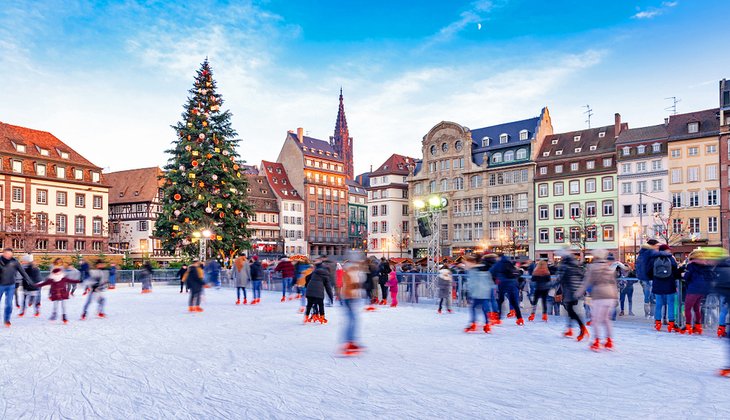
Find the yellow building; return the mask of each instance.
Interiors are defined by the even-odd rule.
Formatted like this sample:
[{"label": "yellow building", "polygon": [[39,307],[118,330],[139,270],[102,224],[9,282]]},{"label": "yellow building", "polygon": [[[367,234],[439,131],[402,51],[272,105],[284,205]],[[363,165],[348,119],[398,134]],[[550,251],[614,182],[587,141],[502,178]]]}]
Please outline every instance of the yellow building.
[{"label": "yellow building", "polygon": [[720,214],[719,127],[718,108],[671,116],[666,124],[669,137],[668,151],[669,155],[669,188],[673,209],[669,226],[677,239],[671,248],[677,257],[684,257],[698,246],[720,246],[721,242],[719,225]]}]

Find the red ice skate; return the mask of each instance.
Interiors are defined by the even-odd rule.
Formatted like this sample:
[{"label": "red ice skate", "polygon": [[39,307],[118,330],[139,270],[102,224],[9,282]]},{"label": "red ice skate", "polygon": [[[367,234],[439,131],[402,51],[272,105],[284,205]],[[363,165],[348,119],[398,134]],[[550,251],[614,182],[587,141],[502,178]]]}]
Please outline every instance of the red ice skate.
[{"label": "red ice skate", "polygon": [[548,322],[548,315],[546,314],[542,314],[542,321],[547,322]]},{"label": "red ice skate", "polygon": [[518,318],[516,321],[516,325],[520,326],[524,326],[524,322],[523,318]]},{"label": "red ice skate", "polygon": [[694,324],[694,330],[695,334],[700,335],[702,335],[703,330],[702,325],[703,324]]},{"label": "red ice skate", "polygon": [[535,313],[531,313],[528,318],[529,323],[530,322],[534,321],[535,317]]},{"label": "red ice skate", "polygon": [[489,324],[485,324],[483,328],[484,333],[490,333],[491,329],[490,325]]},{"label": "red ice skate", "polygon": [[576,337],[577,341],[581,341],[585,338],[589,336],[590,336],[589,332],[585,326],[581,328],[581,330],[580,334]]},{"label": "red ice skate", "polygon": [[507,316],[507,318],[514,318],[516,315],[515,310],[510,310]]},{"label": "red ice skate", "polygon": [[471,332],[475,332],[476,330],[476,323],[471,323],[469,326],[464,329],[464,332],[468,333]]},{"label": "red ice skate", "polygon": [[591,344],[589,348],[593,351],[596,352],[600,351],[601,347],[600,339],[596,338],[593,343],[594,344]]},{"label": "red ice skate", "polygon": [[611,337],[607,338],[605,343],[604,346],[607,350],[613,350],[614,348],[614,347]]},{"label": "red ice skate", "polygon": [[568,328],[563,334],[564,337],[571,337],[573,336],[573,332],[572,328]]},{"label": "red ice skate", "polygon": [[726,333],[726,326],[724,325],[722,325],[718,327],[717,334],[718,337],[721,338],[725,337]]}]

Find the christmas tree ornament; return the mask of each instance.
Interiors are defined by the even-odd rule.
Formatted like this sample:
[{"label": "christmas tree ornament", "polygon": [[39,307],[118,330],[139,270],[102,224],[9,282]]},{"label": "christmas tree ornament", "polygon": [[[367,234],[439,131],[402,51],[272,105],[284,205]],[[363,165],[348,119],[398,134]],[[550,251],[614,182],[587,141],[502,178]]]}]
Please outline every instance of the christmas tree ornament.
[{"label": "christmas tree ornament", "polygon": [[199,163],[198,162],[197,160],[193,160],[191,163],[191,164],[193,167],[197,167]]},{"label": "christmas tree ornament", "polygon": [[219,209],[223,207],[222,203],[217,203],[216,206],[216,208],[220,208]]},{"label": "christmas tree ornament", "polygon": [[172,229],[175,231],[178,231],[179,230],[179,226],[177,225],[173,225]]},{"label": "christmas tree ornament", "polygon": [[196,150],[195,150],[193,151],[192,152],[192,156],[198,156],[199,154],[200,153]]},{"label": "christmas tree ornament", "polygon": [[187,125],[188,128],[192,128],[193,125],[190,121]]},{"label": "christmas tree ornament", "polygon": [[202,123],[203,127],[207,127],[208,125],[207,121],[203,121]]},{"label": "christmas tree ornament", "polygon": [[224,212],[220,212],[219,215],[220,218],[224,218],[225,215]]},{"label": "christmas tree ornament", "polygon": [[205,134],[201,133],[198,136],[198,137],[200,140],[204,140],[205,138]]},{"label": "christmas tree ornament", "polygon": [[220,241],[224,238],[220,235],[217,235],[216,238],[219,242]]},{"label": "christmas tree ornament", "polygon": [[175,210],[174,212],[175,216],[179,216],[181,213],[181,211],[179,210]]},{"label": "christmas tree ornament", "polygon": [[226,150],[225,150],[221,153],[225,156],[228,156],[229,154],[230,153]]},{"label": "christmas tree ornament", "polygon": [[177,193],[173,196],[176,201],[182,200],[180,199],[182,198],[181,195],[179,193]]},{"label": "christmas tree ornament", "polygon": [[212,154],[208,153],[206,156],[207,159],[211,159],[212,158]]},{"label": "christmas tree ornament", "polygon": [[186,145],[188,146],[185,146],[185,150],[187,151],[191,151],[192,147],[190,145]]},{"label": "christmas tree ornament", "polygon": [[218,180],[218,176],[214,174],[212,176],[213,181],[214,180]]},{"label": "christmas tree ornament", "polygon": [[180,171],[184,171],[185,170],[185,166],[184,165],[180,165],[179,168]]},{"label": "christmas tree ornament", "polygon": [[194,173],[189,173],[188,176],[190,179],[194,179],[196,177]]},{"label": "christmas tree ornament", "polygon": [[215,149],[214,147],[214,152],[216,153],[220,153],[220,149],[216,147]]},{"label": "christmas tree ornament", "polygon": [[199,187],[203,188],[205,185],[203,181],[200,181],[199,183]]},{"label": "christmas tree ornament", "polygon": [[205,212],[208,213],[212,213],[213,209],[212,208],[208,206],[207,208],[206,206]]}]

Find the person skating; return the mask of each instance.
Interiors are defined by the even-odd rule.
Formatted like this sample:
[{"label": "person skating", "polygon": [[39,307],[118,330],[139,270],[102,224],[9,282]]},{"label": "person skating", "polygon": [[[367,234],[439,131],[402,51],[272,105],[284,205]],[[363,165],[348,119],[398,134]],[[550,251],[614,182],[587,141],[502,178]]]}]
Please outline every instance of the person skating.
[{"label": "person skating", "polygon": [[482,330],[486,333],[491,332],[490,321],[490,315],[491,305],[489,302],[492,296],[495,285],[490,272],[486,268],[479,260],[479,258],[473,255],[467,256],[465,264],[467,281],[466,284],[467,293],[471,301],[470,312],[470,324],[465,328],[465,332],[472,332],[477,330],[476,317],[476,311],[479,307],[484,315],[485,320]]},{"label": "person skating", "polygon": [[111,263],[109,269],[108,268],[109,278],[109,285],[108,290],[112,290],[116,289],[116,281],[117,267],[115,263]]},{"label": "person skating", "polygon": [[50,299],[53,303],[53,311],[49,321],[56,321],[59,305],[61,309],[62,320],[65,325],[68,321],[66,311],[65,301],[69,299],[69,285],[81,283],[81,280],[71,279],[65,276],[64,270],[60,267],[54,267],[46,280],[35,285],[40,288],[50,284]]},{"label": "person skating", "polygon": [[188,269],[188,265],[186,264],[182,264],[181,268],[178,270],[177,275],[178,280],[179,278],[180,286],[180,291],[179,293],[183,294],[183,290],[185,287],[185,291],[188,292],[188,288],[183,280],[184,275],[187,271]]},{"label": "person skating", "polygon": [[105,297],[104,295],[109,285],[108,272],[105,268],[105,263],[101,260],[97,260],[94,268],[89,271],[90,276],[86,282],[90,290],[86,301],[84,305],[81,320],[85,320],[87,317],[88,309],[94,299],[97,299],[98,310],[97,314],[99,318],[103,318],[106,316],[104,311]]},{"label": "person skating", "polygon": [[663,244],[658,247],[658,252],[651,254],[648,259],[648,265],[650,269],[649,275],[652,281],[652,292],[655,297],[656,303],[654,316],[655,322],[655,329],[660,332],[662,325],[662,316],[663,308],[665,308],[668,320],[667,332],[671,332],[680,331],[675,325],[675,306],[677,295],[676,280],[678,277],[678,270],[677,263],[670,251],[668,245]]},{"label": "person skating", "polygon": [[296,277],[295,284],[297,288],[297,294],[296,298],[300,300],[300,304],[299,313],[304,313],[306,306],[306,285],[308,276],[310,276],[313,270],[313,267],[307,259],[303,261],[298,261],[295,267],[295,275]]},{"label": "person skating", "polygon": [[287,293],[291,294],[292,281],[294,277],[295,271],[294,265],[290,261],[287,257],[283,257],[280,261],[276,266],[274,270],[280,274],[282,278],[282,295],[281,302],[285,302],[287,299]]},{"label": "person skating", "polygon": [[221,266],[219,262],[214,258],[209,259],[204,267],[204,283],[210,286],[213,286],[220,289],[221,284],[220,280]]},{"label": "person skating", "polygon": [[201,299],[204,283],[204,274],[202,265],[199,259],[194,259],[192,264],[189,266],[187,271],[184,275],[183,281],[187,284],[190,292],[189,299],[189,312],[204,312],[200,305],[201,303]]},{"label": "person skating", "polygon": [[606,349],[613,349],[611,312],[616,306],[618,295],[617,282],[614,268],[611,262],[606,260],[607,251],[601,249],[593,251],[593,262],[587,266],[583,283],[575,293],[574,298],[579,299],[583,296],[589,287],[591,290],[591,301],[592,325],[594,332],[594,341],[589,348],[594,351],[599,351],[601,348],[601,329],[604,328],[606,342],[603,344]]},{"label": "person skating", "polygon": [[524,321],[522,317],[521,309],[518,300],[519,291],[518,288],[518,272],[511,260],[505,255],[501,255],[499,261],[489,270],[497,286],[497,290],[498,296],[497,300],[498,308],[498,316],[501,320],[502,308],[506,296],[511,308],[510,312],[514,311],[517,325],[524,325]]},{"label": "person skating", "polygon": [[35,317],[39,317],[40,313],[41,298],[40,289],[35,285],[41,282],[41,274],[39,268],[33,264],[33,254],[26,254],[22,259],[24,264],[23,267],[31,281],[22,280],[23,292],[23,300],[18,317],[23,317],[25,313],[26,308],[33,307],[35,310]]},{"label": "person skating", "polygon": [[562,258],[558,271],[558,280],[562,289],[563,303],[568,315],[567,329],[563,336],[568,337],[573,337],[572,325],[572,321],[576,322],[580,328],[580,332],[576,339],[579,341],[590,335],[582,320],[575,309],[579,302],[576,296],[576,292],[582,284],[583,278],[583,272],[577,260],[569,250],[563,249],[558,253]]},{"label": "person skating", "polygon": [[387,305],[387,297],[388,289],[387,284],[389,275],[391,271],[390,265],[386,259],[382,257],[379,265],[378,272],[378,282],[380,287],[381,295],[381,299],[379,302],[380,305]]},{"label": "person skating", "polygon": [[343,278],[345,270],[341,263],[337,263],[336,266],[335,289],[335,300],[339,301],[341,307],[343,305],[342,300],[342,296]]},{"label": "person skating", "polygon": [[542,320],[546,322],[548,321],[548,309],[547,301],[551,286],[551,277],[547,262],[548,261],[540,260],[536,264],[532,273],[532,281],[535,286],[535,290],[532,303],[531,301],[532,310],[528,320],[533,321],[535,317],[538,301],[541,301],[543,310],[542,315]]},{"label": "person skating", "polygon": [[[319,322],[323,324],[328,322],[325,316],[324,302],[325,292],[328,297],[332,297],[333,292],[331,286],[332,282],[330,278],[330,272],[323,262],[321,257],[316,261],[314,270],[308,281],[306,288],[307,305],[304,322]],[[315,312],[310,317],[313,308]]]},{"label": "person skating", "polygon": [[262,280],[263,282],[264,273],[262,265],[259,259],[258,255],[253,255],[250,270],[253,292],[253,299],[251,304],[255,305],[260,303]]},{"label": "person skating", "polygon": [[373,306],[378,303],[378,295],[377,288],[378,290],[379,272],[379,265],[378,260],[373,256],[369,261],[368,265],[369,271],[368,280],[366,284],[366,290],[367,296],[370,300],[370,304],[366,308],[367,311],[373,311],[377,309]]},{"label": "person skating", "polygon": [[141,293],[145,294],[152,292],[152,279],[153,269],[151,264],[149,260],[145,261],[140,272],[140,280],[142,285],[142,289]]},{"label": "person skating", "polygon": [[[84,291],[82,296],[86,296],[89,292],[89,288],[86,283],[90,276],[90,265],[86,260],[82,259],[79,265],[79,269],[81,282],[82,286],[84,286]],[[75,291],[75,285],[73,285],[72,296]]]},{"label": "person skating", "polygon": [[[685,327],[680,330],[681,333],[696,334],[701,335],[703,331],[702,326],[701,305],[702,301],[709,292],[714,280],[715,274],[713,270],[713,262],[705,258],[705,253],[701,250],[695,250],[689,256],[690,263],[687,266],[684,275],[684,279],[687,286],[687,291],[685,299]],[[692,317],[694,311],[694,324]]]},{"label": "person skating", "polygon": [[13,256],[13,250],[10,248],[5,248],[0,259],[0,299],[5,295],[4,324],[7,328],[11,326],[10,318],[12,313],[13,305],[13,300],[15,296],[16,287],[16,277],[19,275],[23,281],[31,282],[30,278],[21,265]]},{"label": "person skating", "polygon": [[[730,302],[730,259],[727,250],[721,249],[715,249],[717,255],[710,259],[715,263],[714,273],[715,275],[712,290],[721,297],[721,301]],[[729,352],[726,367],[719,370],[718,374],[721,376],[730,378],[730,351]],[[727,339],[723,340],[728,344],[728,351],[730,348],[730,334],[726,334]]]},{"label": "person skating", "polygon": [[437,279],[436,278],[438,292],[439,304],[437,312],[441,314],[445,302],[446,304],[447,313],[452,313],[452,300],[453,280],[453,276],[451,272],[448,268],[444,268],[439,271]]},{"label": "person skating", "polygon": [[[237,295],[236,305],[240,305],[242,302],[245,306],[248,302],[247,299],[246,288],[251,279],[251,267],[245,255],[242,255],[237,258],[234,261],[232,273]],[[243,294],[243,301],[241,301],[241,294]]]},{"label": "person skating", "polygon": [[391,307],[397,307],[398,303],[397,297],[399,289],[398,280],[396,270],[391,269],[386,286],[388,287],[391,299]]},{"label": "person skating", "polygon": [[357,342],[357,317],[356,308],[357,302],[361,297],[361,289],[366,281],[366,273],[367,267],[364,253],[360,251],[348,251],[347,260],[343,268],[341,299],[345,313],[344,334],[344,342],[339,353],[345,356],[354,356],[359,354],[362,350],[363,346]]},{"label": "person skating", "polygon": [[646,244],[642,245],[635,262],[635,270],[636,276],[641,284],[644,297],[644,313],[646,318],[652,317],[655,313],[652,309],[652,305],[655,304],[655,297],[652,292],[652,287],[651,274],[653,267],[650,267],[650,263],[653,258],[658,253],[659,243],[656,239],[649,239]]}]

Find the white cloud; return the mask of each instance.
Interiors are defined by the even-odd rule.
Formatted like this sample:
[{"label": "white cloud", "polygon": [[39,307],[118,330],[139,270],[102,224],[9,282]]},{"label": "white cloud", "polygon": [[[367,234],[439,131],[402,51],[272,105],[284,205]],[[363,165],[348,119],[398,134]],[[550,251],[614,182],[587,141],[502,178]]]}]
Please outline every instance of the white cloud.
[{"label": "white cloud", "polygon": [[437,44],[450,41],[459,33],[469,26],[473,25],[476,29],[476,24],[481,22],[485,19],[487,14],[492,11],[495,6],[494,2],[489,0],[478,0],[472,2],[468,10],[461,12],[458,19],[441,28],[439,31],[427,40],[423,48],[427,48]]},{"label": "white cloud", "polygon": [[637,19],[651,19],[655,17],[663,14],[671,8],[675,7],[680,3],[677,1],[666,1],[661,4],[661,7],[652,7],[645,10],[641,10],[637,8],[638,12],[633,15],[632,18]]}]

